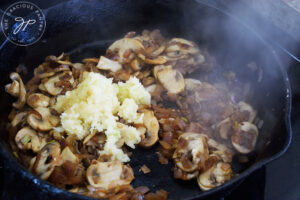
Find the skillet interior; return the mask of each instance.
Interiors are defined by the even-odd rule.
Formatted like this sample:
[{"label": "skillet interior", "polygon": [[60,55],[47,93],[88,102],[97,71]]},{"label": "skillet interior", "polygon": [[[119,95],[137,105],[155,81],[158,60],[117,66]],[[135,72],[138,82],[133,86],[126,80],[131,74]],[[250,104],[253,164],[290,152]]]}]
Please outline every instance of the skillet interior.
[{"label": "skillet interior", "polygon": [[[249,95],[248,100],[258,111],[258,115],[264,122],[259,138],[257,149],[250,157],[250,162],[243,165],[235,165],[234,169],[241,175],[224,185],[204,194],[198,188],[196,181],[184,182],[172,179],[171,164],[165,166],[158,163],[155,147],[150,150],[136,149],[132,158],[131,165],[135,172],[134,186],[145,185],[153,189],[164,189],[170,192],[170,199],[180,199],[206,196],[212,193],[219,193],[235,185],[245,176],[255,169],[274,158],[285,150],[290,140],[290,133],[287,129],[289,117],[289,97],[287,97],[287,87],[285,78],[276,59],[268,47],[247,29],[226,15],[214,9],[189,0],[178,3],[163,1],[130,1],[126,2],[114,1],[100,2],[90,1],[69,1],[63,4],[46,10],[47,26],[44,39],[29,47],[17,47],[8,43],[1,49],[0,60],[0,72],[2,76],[0,81],[1,99],[0,111],[2,121],[5,121],[13,99],[4,92],[4,85],[9,82],[8,75],[20,62],[28,68],[28,77],[30,77],[34,68],[43,61],[44,57],[50,54],[58,55],[62,52],[69,52],[79,47],[80,51],[72,51],[72,61],[78,61],[84,57],[98,56],[103,53],[112,40],[121,37],[127,32],[133,30],[139,32],[145,29],[160,29],[165,36],[178,36],[195,41],[201,46],[207,47],[213,55],[217,57],[219,68],[212,76],[220,76],[224,71],[231,70],[237,73],[238,81],[241,85],[249,81],[253,90],[253,95]],[[27,179],[33,179],[44,193],[43,199],[65,199],[64,195],[69,195],[60,190],[56,190],[29,174],[13,160],[6,141],[6,132],[4,126],[1,126],[1,145],[0,150],[2,158],[7,159],[7,167],[16,172],[15,176],[21,174]],[[254,60],[263,70],[263,78],[261,82],[257,82],[258,76],[250,70],[246,65]],[[153,172],[145,175],[137,171],[145,163]],[[71,195],[73,199],[85,199],[76,195]],[[88,43],[91,45],[85,46],[80,46]],[[198,73],[192,76],[199,77]]]}]

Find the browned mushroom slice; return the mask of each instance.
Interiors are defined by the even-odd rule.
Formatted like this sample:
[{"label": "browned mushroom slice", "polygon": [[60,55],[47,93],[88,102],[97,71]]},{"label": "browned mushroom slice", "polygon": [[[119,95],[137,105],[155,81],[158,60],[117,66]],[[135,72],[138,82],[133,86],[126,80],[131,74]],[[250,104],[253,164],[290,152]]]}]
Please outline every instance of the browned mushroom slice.
[{"label": "browned mushroom slice", "polygon": [[56,142],[52,143],[50,143],[43,147],[37,155],[35,159],[34,163],[32,166],[31,171],[39,177],[44,180],[48,179],[48,178],[54,170],[55,166],[59,166],[62,165],[62,160],[60,154],[61,152],[60,145]]},{"label": "browned mushroom slice", "polygon": [[54,75],[55,75],[55,73],[52,68],[51,69],[50,63],[45,62],[41,64],[36,68],[34,70],[34,76],[39,78],[41,79],[50,77]]},{"label": "browned mushroom slice", "polygon": [[69,71],[70,70],[69,65],[63,64],[61,65],[57,66],[59,67],[54,68],[54,72],[55,72]]},{"label": "browned mushroom slice", "polygon": [[185,57],[186,55],[191,54],[196,54],[199,50],[193,42],[180,38],[172,38],[174,39],[170,40],[168,46],[165,51],[166,51],[166,53],[168,60],[177,60]]},{"label": "browned mushroom slice", "polygon": [[42,107],[38,107],[28,114],[27,121],[31,127],[37,130],[42,131],[48,131],[55,127],[59,124],[60,120],[58,116],[56,116],[51,113],[49,108]]},{"label": "browned mushroom slice", "polygon": [[174,178],[177,179],[186,180],[190,180],[198,177],[199,173],[199,170],[198,170],[191,172],[186,172],[176,166],[174,168]]},{"label": "browned mushroom slice", "polygon": [[11,84],[7,84],[5,87],[6,92],[7,92],[13,96],[18,97],[18,101],[13,103],[13,107],[17,109],[21,109],[25,104],[26,100],[26,90],[22,80],[18,73],[13,72],[13,73],[10,74],[10,78],[13,82]]},{"label": "browned mushroom slice", "polygon": [[154,57],[156,57],[163,53],[166,48],[166,46],[165,45],[161,45],[160,47],[151,52],[151,56]]},{"label": "browned mushroom slice", "polygon": [[43,94],[39,93],[32,93],[34,94],[30,94],[27,98],[27,103],[30,107],[34,108],[39,107],[47,107],[49,105],[50,99],[49,97]]},{"label": "browned mushroom slice", "polygon": [[158,121],[154,115],[153,111],[145,110],[142,113],[144,114],[143,119],[143,124],[146,128],[147,132],[146,130],[145,137],[141,139],[140,145],[143,147],[150,147],[154,145],[158,140],[158,137],[159,125]]},{"label": "browned mushroom slice", "polygon": [[138,58],[134,59],[130,64],[131,68],[135,71],[139,71],[142,67],[141,60]]},{"label": "browned mushroom slice", "polygon": [[131,183],[131,182],[134,178],[133,170],[132,169],[129,165],[125,165],[121,162],[119,161],[105,162],[101,162],[94,160],[93,160],[91,164],[88,168],[86,174],[87,179],[90,185],[96,188],[102,188],[107,191],[108,190],[112,189],[118,186],[127,185]]},{"label": "browned mushroom slice", "polygon": [[232,176],[232,172],[230,164],[222,162],[219,162],[213,166],[209,169],[200,175],[197,180],[198,182],[198,184],[201,190],[206,191],[218,186],[230,180]]},{"label": "browned mushroom slice", "polygon": [[16,133],[15,141],[19,149],[26,150],[32,149],[34,152],[38,152],[46,143],[45,141],[39,138],[36,132],[32,129],[28,127],[25,127],[20,130],[19,130],[17,134]]},{"label": "browned mushroom slice", "polygon": [[72,74],[72,72],[68,71],[66,71],[50,78],[43,83],[43,84],[45,88],[48,93],[55,96],[61,93],[63,89],[62,87],[57,85],[60,81],[69,82],[69,84],[73,84],[74,80]]},{"label": "browned mushroom slice", "polygon": [[43,83],[42,83],[38,85],[38,89],[43,92],[47,92],[47,91]]},{"label": "browned mushroom slice", "polygon": [[151,84],[153,85],[150,85],[145,88],[150,94],[154,92],[156,87],[156,84]]},{"label": "browned mushroom slice", "polygon": [[62,166],[55,167],[55,168],[48,180],[49,181],[52,183],[54,183],[60,185],[70,185],[79,184],[84,181],[85,171],[85,169],[82,164],[78,163],[74,163],[68,160],[61,165]]},{"label": "browned mushroom slice", "polygon": [[189,91],[192,92],[193,97],[194,97],[196,102],[199,103],[203,101],[205,101],[217,98],[219,94],[217,89],[212,85],[206,82],[203,82],[191,80],[186,80],[186,84],[189,85],[185,88]]},{"label": "browned mushroom slice", "polygon": [[240,112],[244,112],[248,114],[247,121],[251,123],[253,122],[256,116],[256,111],[252,108],[253,107],[245,102],[242,101],[238,103],[238,107]]},{"label": "browned mushroom slice", "polygon": [[132,51],[137,53],[143,50],[144,48],[141,42],[135,39],[129,38],[124,38],[114,42],[108,49],[113,52],[115,52],[117,51],[119,56],[118,57],[118,62],[122,64],[123,63],[127,62],[127,56],[128,52]]},{"label": "browned mushroom slice", "polygon": [[170,65],[156,65],[153,69],[153,74],[156,79],[157,79],[157,76],[158,72],[163,71],[165,69],[172,69],[172,66]]},{"label": "browned mushroom slice", "polygon": [[49,181],[53,183],[65,185],[66,184],[78,184],[83,181],[84,176],[85,174],[85,170],[83,166],[79,163],[79,158],[71,151],[69,147],[65,147],[61,154],[61,156],[63,163],[60,167],[55,167],[55,168],[49,179]]},{"label": "browned mushroom slice", "polygon": [[208,137],[207,144],[211,152],[225,162],[231,163],[229,162],[231,162],[234,155],[234,152],[226,146]]},{"label": "browned mushroom slice", "polygon": [[158,70],[156,74],[157,78],[164,88],[169,92],[175,94],[177,94],[183,91],[185,87],[185,82],[183,76],[179,71],[169,68],[165,68],[161,70]]},{"label": "browned mushroom slice", "polygon": [[194,91],[201,85],[201,81],[200,81],[196,79],[187,78],[186,80],[185,78],[185,84],[186,90],[190,91]]},{"label": "browned mushroom slice", "polygon": [[208,157],[209,153],[208,147],[206,141],[206,137],[201,134],[197,133],[184,133],[179,137],[178,141],[178,145],[173,155],[173,158],[176,164],[176,166],[186,172],[192,172],[199,169],[204,168],[205,161]]},{"label": "browned mushroom slice", "polygon": [[229,119],[231,118],[227,118],[221,121],[221,122],[217,124],[216,130],[218,133],[218,134],[221,138],[226,140],[230,138],[234,131],[234,122],[231,122],[233,121]]},{"label": "browned mushroom slice", "polygon": [[255,147],[258,135],[258,131],[257,127],[253,124],[248,122],[242,122],[239,126],[238,130],[234,132],[234,133],[231,138],[232,144],[237,151],[243,154],[246,154],[251,152]]},{"label": "browned mushroom slice", "polygon": [[63,162],[69,161],[73,163],[78,163],[79,161],[78,157],[72,152],[68,146],[64,148],[61,154],[61,155]]},{"label": "browned mushroom slice", "polygon": [[12,83],[6,85],[5,88],[6,92],[15,97],[18,97],[19,95],[19,82],[17,80],[13,80]]},{"label": "browned mushroom slice", "polygon": [[11,122],[11,124],[14,128],[15,127],[21,123],[26,121],[27,113],[28,112],[21,112],[17,114],[16,114]]},{"label": "browned mushroom slice", "polygon": [[161,65],[166,63],[167,61],[167,59],[163,56],[158,56],[158,57],[154,59],[146,58],[144,62],[148,64],[157,65]]},{"label": "browned mushroom slice", "polygon": [[115,72],[121,69],[122,67],[118,62],[111,60],[103,56],[101,56],[97,65],[97,68],[104,70],[109,70],[113,72]]}]

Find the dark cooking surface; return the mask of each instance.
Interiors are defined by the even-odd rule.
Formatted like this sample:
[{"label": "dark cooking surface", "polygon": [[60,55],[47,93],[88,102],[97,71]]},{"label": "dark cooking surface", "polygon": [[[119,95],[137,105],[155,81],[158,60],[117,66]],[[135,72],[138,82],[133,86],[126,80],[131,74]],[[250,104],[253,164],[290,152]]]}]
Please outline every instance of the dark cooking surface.
[{"label": "dark cooking surface", "polygon": [[[283,157],[267,166],[266,171],[264,168],[256,172],[248,178],[235,190],[225,199],[245,199],[263,199],[263,196],[266,196],[266,199],[286,199],[295,199],[300,197],[299,192],[297,195],[297,188],[299,188],[300,173],[298,171],[297,167],[300,163],[298,153],[296,152],[300,152],[299,136],[297,137],[300,133],[300,116],[294,116],[293,121],[298,123],[294,123],[294,141],[291,148]],[[0,196],[0,199],[13,199],[12,196],[17,197],[14,199],[43,199],[35,196],[35,191],[38,190],[33,184],[24,182],[24,187],[14,188],[13,181],[22,181],[21,177],[14,177],[12,174],[12,180],[1,180]],[[300,70],[293,70],[289,75],[294,76],[298,73],[300,75]],[[293,85],[294,89],[300,91],[296,87],[297,77],[294,77]],[[4,172],[0,167],[0,177],[3,177],[1,173],[10,173],[8,172]],[[294,114],[297,108],[299,114],[299,105],[294,107]],[[6,165],[0,159],[0,166]],[[6,190],[3,192],[2,190],[4,183]],[[300,69],[299,65],[297,69]],[[299,93],[298,98],[299,100]]]}]

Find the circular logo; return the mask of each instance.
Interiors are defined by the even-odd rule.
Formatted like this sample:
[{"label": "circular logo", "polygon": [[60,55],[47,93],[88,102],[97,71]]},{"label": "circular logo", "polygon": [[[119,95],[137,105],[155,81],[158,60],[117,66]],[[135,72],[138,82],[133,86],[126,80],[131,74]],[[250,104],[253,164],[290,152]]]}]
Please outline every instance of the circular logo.
[{"label": "circular logo", "polygon": [[17,45],[24,46],[30,45],[38,41],[42,36],[44,32],[46,26],[46,22],[45,17],[41,9],[31,2],[21,1],[13,4],[6,9],[3,15],[1,22],[2,30],[7,39],[13,43]]}]

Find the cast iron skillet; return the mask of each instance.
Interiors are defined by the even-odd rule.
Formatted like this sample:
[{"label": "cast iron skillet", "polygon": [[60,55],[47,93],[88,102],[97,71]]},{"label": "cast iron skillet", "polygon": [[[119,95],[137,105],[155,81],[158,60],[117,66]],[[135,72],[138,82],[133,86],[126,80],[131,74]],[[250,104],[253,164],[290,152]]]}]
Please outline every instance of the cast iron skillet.
[{"label": "cast iron skillet", "polygon": [[[51,8],[44,10],[47,21],[46,31],[42,40],[29,47],[18,47],[8,42],[1,46],[0,61],[0,75],[1,100],[0,111],[2,118],[0,149],[1,160],[5,163],[6,172],[2,178],[8,183],[3,186],[9,194],[13,188],[5,186],[13,183],[15,191],[26,191],[26,196],[36,199],[72,199],[76,200],[89,198],[64,191],[53,186],[37,178],[21,166],[13,156],[6,141],[7,135],[4,124],[7,120],[7,114],[11,108],[11,104],[14,100],[4,92],[4,85],[10,82],[8,78],[9,72],[13,72],[19,63],[24,64],[29,70],[27,76],[23,76],[25,81],[31,76],[33,68],[43,61],[44,57],[51,54],[57,55],[63,52],[71,52],[73,61],[78,61],[84,57],[98,56],[103,53],[112,40],[122,37],[126,32],[133,30],[139,32],[144,29],[159,29],[167,36],[188,38],[207,48],[218,59],[218,70],[214,75],[220,75],[223,71],[232,70],[236,73],[238,78],[237,83],[243,84],[250,82],[253,89],[247,99],[258,111],[258,115],[264,122],[260,134],[256,151],[250,155],[250,162],[246,164],[238,164],[234,161],[234,169],[239,175],[230,181],[221,186],[206,192],[201,192],[198,188],[196,181],[185,182],[173,179],[170,169],[172,163],[168,165],[160,165],[155,154],[155,147],[149,150],[139,149],[135,150],[132,158],[131,165],[135,172],[134,186],[145,185],[153,190],[164,189],[170,192],[170,199],[187,199],[212,198],[225,195],[233,189],[254,171],[280,156],[287,150],[292,136],[290,124],[291,98],[289,81],[286,73],[279,60],[267,43],[261,37],[238,21],[220,10],[197,1],[190,0],[177,2],[173,1],[119,1],[115,0],[102,1],[71,0]],[[258,75],[250,71],[246,64],[254,61],[262,69],[263,77],[261,81],[257,81]],[[145,163],[152,171],[148,176],[137,171]],[[15,194],[14,198],[22,198],[22,194]],[[25,181],[14,181],[21,179]],[[197,73],[192,76],[197,77]]]}]

